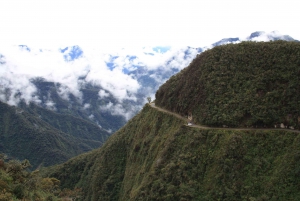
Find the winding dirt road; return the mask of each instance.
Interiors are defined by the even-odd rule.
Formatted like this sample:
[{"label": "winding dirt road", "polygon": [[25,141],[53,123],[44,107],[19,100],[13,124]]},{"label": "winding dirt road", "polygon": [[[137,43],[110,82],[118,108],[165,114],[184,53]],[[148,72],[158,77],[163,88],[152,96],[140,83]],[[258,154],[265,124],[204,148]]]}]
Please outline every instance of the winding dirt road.
[{"label": "winding dirt road", "polygon": [[[297,133],[300,133],[300,130],[287,129],[277,128],[232,128],[214,127],[210,127],[202,125],[192,124],[193,125],[188,125],[186,126],[193,127],[201,129],[214,129],[231,130],[242,130],[240,131],[247,130],[251,131],[255,130],[259,130],[270,131],[272,130],[277,131],[285,131]],[[156,106],[155,103],[151,102],[153,103],[148,104],[152,107],[162,112],[164,112],[172,115],[187,122],[188,122],[188,119],[178,114],[167,110]]]}]

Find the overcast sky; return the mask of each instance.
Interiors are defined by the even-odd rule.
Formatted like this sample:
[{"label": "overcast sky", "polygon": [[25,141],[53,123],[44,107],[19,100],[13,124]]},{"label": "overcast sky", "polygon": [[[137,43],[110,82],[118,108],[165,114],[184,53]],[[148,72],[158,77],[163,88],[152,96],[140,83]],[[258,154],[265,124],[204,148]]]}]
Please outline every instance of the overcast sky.
[{"label": "overcast sky", "polygon": [[239,0],[175,0],[169,1],[161,0],[38,0],[7,0],[0,3],[0,45],[11,44],[20,44],[35,45],[43,47],[50,46],[83,45],[92,46],[113,47],[159,45],[203,47],[226,37],[241,37],[246,36],[255,31],[264,31],[268,32],[276,30],[283,34],[289,35],[296,39],[300,40],[300,30],[298,26],[300,21],[299,7],[296,0],[281,0],[273,1],[255,0],[249,1]]}]

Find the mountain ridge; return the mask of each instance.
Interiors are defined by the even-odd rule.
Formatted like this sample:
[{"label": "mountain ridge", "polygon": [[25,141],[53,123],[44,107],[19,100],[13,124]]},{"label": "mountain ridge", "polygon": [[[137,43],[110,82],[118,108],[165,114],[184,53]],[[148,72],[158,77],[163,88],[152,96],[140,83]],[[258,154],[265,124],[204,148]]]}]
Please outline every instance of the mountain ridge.
[{"label": "mountain ridge", "polygon": [[199,55],[192,61],[190,65],[179,73],[173,76],[163,85],[159,89],[156,93],[156,98],[155,102],[158,106],[183,115],[193,114],[193,118],[195,122],[206,125],[238,127],[266,127],[273,127],[282,123],[286,126],[295,128],[299,128],[300,118],[298,104],[299,72],[298,68],[299,62],[300,46],[299,42],[274,41],[272,42],[244,42],[237,44],[231,44],[218,46]]},{"label": "mountain ridge", "polygon": [[[65,163],[50,168],[44,173],[49,177],[54,177],[59,179],[63,188],[81,188],[83,193],[82,200],[90,201],[103,200],[162,200],[166,201],[187,200],[222,200],[226,201],[237,200],[299,200],[300,170],[299,172],[300,134],[297,130],[263,129],[264,125],[271,126],[285,120],[288,126],[293,125],[298,130],[297,120],[299,109],[297,104],[299,93],[299,64],[300,44],[292,42],[275,41],[267,43],[257,42],[246,42],[238,44],[218,46],[197,56],[188,67],[169,79],[165,84],[161,86],[156,95],[155,104],[163,109],[155,108],[148,104],[144,105],[143,109],[124,126],[110,137],[102,147],[73,158]],[[202,124],[200,116],[210,111],[212,115],[207,117],[208,125],[214,127],[225,125],[235,128],[208,128],[187,126],[185,116],[192,116],[195,124]],[[236,109],[251,107],[251,116],[242,119]],[[273,107],[278,110],[272,119],[263,117],[264,111],[272,111]],[[254,129],[242,130],[238,128],[244,125],[259,127]],[[207,109],[207,111],[197,113],[197,109]],[[258,104],[252,106],[250,100]],[[263,113],[256,115],[257,110]],[[228,103],[218,101],[233,101]],[[228,107],[232,102],[234,107]],[[239,120],[230,123],[235,118]],[[271,79],[272,86],[268,84]],[[287,115],[292,111],[292,116]]]}]

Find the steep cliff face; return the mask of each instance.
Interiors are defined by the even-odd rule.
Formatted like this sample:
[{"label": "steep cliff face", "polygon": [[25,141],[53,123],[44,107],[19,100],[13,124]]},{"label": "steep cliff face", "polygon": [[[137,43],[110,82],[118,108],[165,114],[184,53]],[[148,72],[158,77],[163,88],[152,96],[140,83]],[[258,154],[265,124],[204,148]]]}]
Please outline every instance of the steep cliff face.
[{"label": "steep cliff face", "polygon": [[220,126],[225,125],[233,127],[249,126],[260,127],[273,127],[282,123],[286,126],[299,128],[300,122],[300,82],[299,78],[300,74],[300,43],[283,41],[277,41],[273,42],[243,42],[239,44],[232,44],[220,46],[214,48],[206,51],[196,57],[187,68],[172,77],[163,85],[159,89],[156,94],[156,104],[169,110],[185,115],[192,113],[195,122],[208,125]]},{"label": "steep cliff face", "polygon": [[84,194],[82,200],[219,200],[249,200],[253,199],[268,200],[300,200],[299,178],[300,174],[299,168],[300,138],[299,134],[285,131],[272,131],[252,130],[254,131],[200,129],[186,126],[184,121],[146,105],[143,110],[124,127],[109,138],[105,145],[101,148],[74,158],[67,162],[52,169],[51,175],[61,180],[63,187],[73,188],[80,187]]},{"label": "steep cliff face", "polygon": [[[131,120],[121,129],[110,137],[103,147],[88,153],[76,157],[61,165],[54,167],[48,172],[49,176],[60,179],[63,188],[82,188],[83,195],[82,200],[171,200],[296,200],[300,200],[300,133],[286,130],[270,130],[255,129],[251,130],[196,127],[186,126],[187,122],[177,115],[173,115],[158,108],[154,108],[147,104],[140,113]],[[234,127],[248,127],[273,126],[280,123],[299,128],[298,118],[300,113],[299,108],[300,45],[298,43],[278,41],[279,42],[259,43],[248,42],[235,45],[227,45],[211,49],[201,54],[185,69],[165,83],[156,94],[156,104],[170,111],[174,111],[184,116],[192,114],[194,122],[214,126],[226,125]]]},{"label": "steep cliff face", "polygon": [[78,156],[64,164],[59,166],[51,176],[59,178],[62,182],[62,187],[67,187],[72,188],[76,186],[82,187],[85,194],[85,200],[112,200],[125,199],[136,187],[141,185],[148,177],[148,173],[158,164],[162,157],[162,149],[170,144],[170,139],[174,138],[174,135],[180,127],[182,127],[184,122],[182,120],[175,118],[171,115],[159,112],[149,106],[145,106],[142,112],[131,120],[121,129],[110,137],[103,147],[103,148],[95,150],[89,153]]}]

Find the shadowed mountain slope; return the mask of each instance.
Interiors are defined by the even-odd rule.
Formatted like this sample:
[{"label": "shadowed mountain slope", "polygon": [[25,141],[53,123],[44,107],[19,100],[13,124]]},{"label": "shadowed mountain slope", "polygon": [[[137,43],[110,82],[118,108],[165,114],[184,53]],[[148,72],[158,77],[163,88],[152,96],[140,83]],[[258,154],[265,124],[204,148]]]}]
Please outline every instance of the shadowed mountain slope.
[{"label": "shadowed mountain slope", "polygon": [[[125,119],[120,115],[113,115],[108,111],[99,110],[100,108],[111,102],[111,103],[116,104],[117,100],[109,94],[108,97],[99,98],[98,92],[103,89],[97,86],[87,85],[80,90],[82,94],[82,100],[78,99],[79,98],[72,94],[69,95],[68,99],[63,98],[59,94],[59,90],[62,85],[58,83],[50,82],[42,78],[31,79],[31,81],[37,89],[37,96],[41,101],[37,108],[41,109],[42,108],[49,109],[45,111],[51,111],[60,114],[73,116],[77,118],[80,118],[91,123],[101,125],[101,127],[107,130],[111,130],[113,132],[117,131],[118,129],[126,123]],[[30,109],[24,103],[22,109]],[[38,104],[31,103],[31,108]],[[50,103],[54,104],[49,106],[49,102]]]},{"label": "shadowed mountain slope", "polygon": [[30,161],[34,168],[40,165],[47,166],[63,162],[81,153],[100,147],[110,134],[96,125],[73,116],[59,114],[32,105],[31,109],[25,110],[0,102],[0,152],[4,153],[13,158],[17,157],[20,160],[28,159]]},{"label": "shadowed mountain slope", "polygon": [[224,125],[232,127],[270,127],[279,126],[282,122],[286,127],[299,128],[300,122],[300,79],[300,43],[296,42],[278,41],[272,42],[243,42],[239,44],[231,44],[215,47],[202,53],[195,58],[188,67],[184,69],[179,73],[173,76],[163,85],[159,89],[156,93],[156,105],[178,113],[184,116],[192,114],[195,123],[213,126],[220,126]]}]

